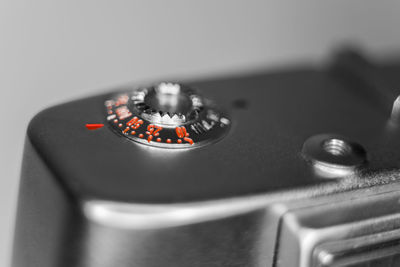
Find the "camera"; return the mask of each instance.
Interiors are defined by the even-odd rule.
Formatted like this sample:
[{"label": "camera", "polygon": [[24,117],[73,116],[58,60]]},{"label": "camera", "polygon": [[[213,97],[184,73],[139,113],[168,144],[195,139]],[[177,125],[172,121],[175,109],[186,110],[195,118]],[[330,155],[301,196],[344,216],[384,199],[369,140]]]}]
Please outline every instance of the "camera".
[{"label": "camera", "polygon": [[283,70],[267,71],[196,81],[160,81],[148,84],[130,84],[111,89],[109,93],[77,100],[46,109],[35,116],[28,127],[23,161],[14,246],[13,267],[52,267],[56,266],[93,267],[158,267],[163,266],[186,267],[238,266],[265,267],[400,266],[400,194],[399,190],[400,106],[396,89],[400,88],[400,61],[374,62],[355,49],[343,49],[334,55],[330,63],[323,67],[299,66]]}]

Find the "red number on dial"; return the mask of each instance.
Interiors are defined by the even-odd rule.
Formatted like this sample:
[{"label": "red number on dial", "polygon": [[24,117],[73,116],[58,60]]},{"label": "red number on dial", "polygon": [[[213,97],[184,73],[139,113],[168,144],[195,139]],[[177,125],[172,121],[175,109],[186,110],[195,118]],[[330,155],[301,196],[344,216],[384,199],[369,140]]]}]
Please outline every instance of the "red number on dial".
[{"label": "red number on dial", "polygon": [[[192,146],[194,142],[193,141],[190,137],[189,139],[189,134],[184,126],[179,126],[181,127],[176,127],[176,133],[179,138],[182,138],[183,138],[183,140],[191,144]],[[179,143],[183,142],[179,139],[178,138],[178,143]]]},{"label": "red number on dial", "polygon": [[155,125],[149,124],[151,125],[148,125],[147,129],[146,134],[149,135],[147,140],[148,140],[149,143],[153,138],[153,136],[159,136],[159,133],[162,129],[162,127]]},{"label": "red number on dial", "polygon": [[129,126],[133,129],[137,129],[143,124],[143,120],[139,120],[139,118],[137,117],[132,118],[130,121],[127,122],[127,126]]}]

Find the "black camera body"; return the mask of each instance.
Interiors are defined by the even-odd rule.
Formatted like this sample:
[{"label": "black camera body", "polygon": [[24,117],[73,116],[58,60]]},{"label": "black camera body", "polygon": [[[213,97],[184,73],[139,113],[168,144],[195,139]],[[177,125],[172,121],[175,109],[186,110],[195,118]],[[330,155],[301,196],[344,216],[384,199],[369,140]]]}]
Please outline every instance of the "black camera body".
[{"label": "black camera body", "polygon": [[110,93],[78,100],[46,109],[35,116],[28,127],[22,171],[13,259],[13,267],[52,267],[57,266],[92,267],[149,267],[258,266],[290,267],[329,266],[398,266],[400,262],[400,194],[399,190],[400,136],[396,88],[400,88],[400,63],[373,64],[353,51],[345,51],[336,55],[328,68],[298,67],[288,70],[253,74],[202,81],[164,82],[147,85],[130,85],[117,88]]}]

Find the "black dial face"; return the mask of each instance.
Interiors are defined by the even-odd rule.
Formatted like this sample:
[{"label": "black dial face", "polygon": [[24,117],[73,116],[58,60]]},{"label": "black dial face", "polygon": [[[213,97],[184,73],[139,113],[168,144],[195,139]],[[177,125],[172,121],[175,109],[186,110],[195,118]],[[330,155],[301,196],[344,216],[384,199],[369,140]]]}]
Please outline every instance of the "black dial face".
[{"label": "black dial face", "polygon": [[230,119],[220,111],[208,100],[203,98],[190,88],[174,83],[161,83],[155,86],[146,88],[140,88],[127,93],[119,94],[105,102],[107,113],[107,120],[113,128],[124,136],[134,141],[139,143],[162,148],[189,148],[198,146],[213,142],[223,137],[228,131],[230,127]]}]

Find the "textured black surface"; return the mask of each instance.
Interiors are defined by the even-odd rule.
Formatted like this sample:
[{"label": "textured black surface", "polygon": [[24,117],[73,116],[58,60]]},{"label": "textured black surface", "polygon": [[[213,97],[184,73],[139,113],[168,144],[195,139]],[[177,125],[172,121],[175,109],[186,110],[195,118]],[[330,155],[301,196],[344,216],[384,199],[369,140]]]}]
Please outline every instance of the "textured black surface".
[{"label": "textured black surface", "polygon": [[[303,143],[310,136],[322,133],[333,133],[343,135],[363,145],[367,151],[371,169],[390,169],[398,166],[395,159],[399,157],[396,144],[382,147],[386,135],[388,114],[379,106],[360,96],[356,90],[351,90],[329,72],[317,71],[310,68],[300,68],[296,70],[201,82],[191,82],[187,84],[201,91],[203,95],[215,101],[230,114],[233,124],[229,134],[217,143],[199,148],[181,151],[150,148],[130,141],[117,135],[107,126],[91,132],[85,128],[85,123],[105,123],[104,102],[109,96],[102,95],[71,102],[44,110],[33,119],[28,130],[28,136],[34,146],[67,191],[80,198],[118,200],[137,202],[164,203],[221,198],[297,188],[331,181],[316,176],[300,154]],[[384,79],[393,87],[400,87],[398,65],[384,68]],[[238,108],[237,102],[247,103]]]}]

